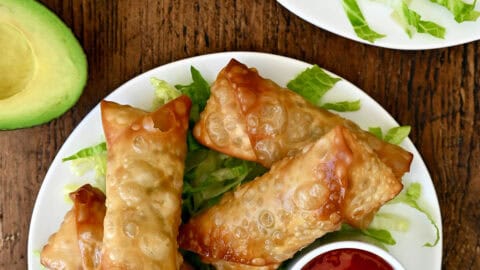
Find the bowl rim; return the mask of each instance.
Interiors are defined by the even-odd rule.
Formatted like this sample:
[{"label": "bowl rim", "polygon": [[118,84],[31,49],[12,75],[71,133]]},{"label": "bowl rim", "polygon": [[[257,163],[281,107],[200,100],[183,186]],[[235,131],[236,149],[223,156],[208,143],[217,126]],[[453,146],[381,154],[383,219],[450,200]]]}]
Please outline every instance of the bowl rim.
[{"label": "bowl rim", "polygon": [[357,241],[348,241],[339,241],[325,244],[318,247],[308,252],[299,259],[291,266],[290,270],[300,270],[312,260],[318,256],[327,252],[334,250],[351,248],[352,249],[357,249],[369,252],[378,256],[383,259],[392,266],[394,270],[406,270],[394,256],[385,250],[377,246],[368,243]]}]

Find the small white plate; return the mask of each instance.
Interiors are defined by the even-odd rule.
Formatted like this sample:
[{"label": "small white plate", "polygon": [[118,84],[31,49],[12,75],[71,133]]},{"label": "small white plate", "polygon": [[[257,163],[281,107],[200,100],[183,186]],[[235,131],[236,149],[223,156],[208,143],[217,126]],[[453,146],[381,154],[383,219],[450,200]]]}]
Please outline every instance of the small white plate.
[{"label": "small white plate", "polygon": [[[272,79],[280,85],[284,85],[302,71],[312,65],[293,59],[269,54],[249,52],[226,52],[189,58],[155,68],[130,80],[106,97],[106,99],[150,110],[154,92],[148,80],[152,77],[164,79],[173,84],[187,84],[191,82],[190,66],[195,66],[209,82],[213,82],[217,74],[228,62],[231,58],[235,58],[251,67],[256,67],[262,76]],[[63,190],[66,185],[74,183],[79,185],[85,183],[85,177],[78,177],[72,174],[67,163],[62,163],[61,159],[70,155],[85,147],[91,146],[103,140],[103,132],[101,124],[100,109],[98,104],[75,129],[58,152],[47,173],[38,195],[33,212],[30,227],[28,243],[28,261],[29,269],[34,270],[41,269],[37,253],[46,244],[48,237],[58,229],[66,213],[71,207],[64,199]],[[389,250],[408,270],[440,269],[441,265],[442,239],[434,248],[427,248],[422,246],[424,242],[431,241],[434,237],[433,228],[426,218],[417,212],[407,207],[391,205],[389,211],[400,212],[411,220],[411,230],[407,233],[393,233],[398,243]],[[360,99],[362,106],[360,111],[341,114],[356,122],[363,128],[378,126],[387,129],[398,125],[392,117],[377,103],[361,90],[345,80],[341,80],[335,86],[325,97],[325,101],[331,101]],[[404,183],[415,181],[422,183],[423,192],[422,199],[429,208],[434,219],[440,228],[440,235],[442,235],[440,210],[434,187],[426,167],[420,155],[410,140],[406,139],[401,146],[414,154],[410,173],[404,175]],[[412,259],[414,257],[422,259]]]},{"label": "small white plate", "polygon": [[396,258],[386,251],[376,246],[369,244],[361,242],[355,241],[340,241],[322,245],[308,252],[302,256],[299,256],[298,260],[293,260],[292,264],[288,266],[293,270],[300,270],[315,258],[320,255],[326,253],[330,251],[342,249],[354,249],[366,251],[373,254],[377,255],[381,258],[396,270],[405,270],[403,266],[398,262]]},{"label": "small white plate", "polygon": [[[342,0],[276,0],[282,5],[301,18],[319,27],[336,34],[362,43],[387,48],[407,50],[416,50],[442,48],[466,43],[480,39],[480,18],[473,22],[469,22],[457,23],[454,19],[452,14],[445,8],[428,0],[412,0],[411,8],[421,15],[423,20],[429,20],[441,25],[446,28],[445,39],[440,39],[427,34],[415,33],[411,39],[404,31],[391,17],[392,10],[385,4],[369,0],[359,0],[358,3],[366,20],[372,29],[379,33],[386,35],[386,37],[376,40],[373,44],[358,37],[354,31],[346,15],[342,6]],[[475,10],[480,11],[480,1],[478,1]]]}]

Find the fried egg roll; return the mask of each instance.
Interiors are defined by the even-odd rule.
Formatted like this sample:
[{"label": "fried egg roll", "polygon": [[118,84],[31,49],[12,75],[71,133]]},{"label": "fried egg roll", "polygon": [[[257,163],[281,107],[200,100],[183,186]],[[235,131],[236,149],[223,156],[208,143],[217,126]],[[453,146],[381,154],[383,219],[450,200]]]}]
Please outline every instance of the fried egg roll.
[{"label": "fried egg roll", "polygon": [[345,126],[360,139],[366,142],[386,165],[390,167],[397,177],[401,178],[405,172],[408,172],[413,155],[400,147],[383,141],[363,130],[353,122],[326,110],[315,106],[296,93],[280,86],[270,80],[262,78],[254,68],[249,68],[236,60],[232,59],[224,69],[219,73],[215,82],[211,89],[211,95],[207,103],[205,110],[201,113],[200,120],[194,128],[194,136],[201,143],[220,152],[236,157],[257,162],[267,167],[286,156],[290,156],[297,152],[304,146],[315,141],[338,125]]},{"label": "fried egg roll", "polygon": [[47,244],[43,248],[40,254],[40,263],[48,269],[56,270],[65,269],[70,269],[74,270],[78,269],[82,269],[82,260],[78,243],[74,210],[72,209],[65,215],[64,219],[58,231],[49,237]]},{"label": "fried egg roll", "polygon": [[63,222],[60,227],[59,231],[50,237],[47,244],[42,250],[40,256],[42,265],[49,269],[77,270],[78,269],[90,270],[99,269],[103,234],[103,221],[105,214],[105,196],[102,191],[87,184],[69,194],[73,202],[73,207],[66,215]]},{"label": "fried egg roll", "polygon": [[233,192],[226,193],[218,204],[190,219],[188,223],[181,227],[179,239],[180,247],[200,254],[205,262],[211,263],[220,269],[275,269],[284,261],[292,257],[295,253],[326,233],[338,230],[342,223],[365,226],[364,221],[370,222],[372,216],[382,205],[396,196],[402,189],[401,181],[395,176],[391,168],[385,165],[366,142],[358,138],[358,134],[340,125],[333,129],[315,142],[307,145],[295,154],[275,163],[269,172],[241,186]]},{"label": "fried egg roll", "polygon": [[151,113],[145,112],[128,106],[102,100],[101,106],[103,126],[107,142],[106,210],[102,256],[102,269],[179,269],[182,263],[182,258],[178,251],[177,238],[181,212],[181,193],[183,182],[184,161],[186,153],[186,133],[191,102],[187,96],[181,96]]},{"label": "fried egg roll", "polygon": [[77,237],[84,270],[91,269],[98,269],[100,265],[103,234],[103,223],[106,211],[105,204],[106,198],[102,191],[89,185],[85,185],[70,195],[70,197],[74,203]]}]

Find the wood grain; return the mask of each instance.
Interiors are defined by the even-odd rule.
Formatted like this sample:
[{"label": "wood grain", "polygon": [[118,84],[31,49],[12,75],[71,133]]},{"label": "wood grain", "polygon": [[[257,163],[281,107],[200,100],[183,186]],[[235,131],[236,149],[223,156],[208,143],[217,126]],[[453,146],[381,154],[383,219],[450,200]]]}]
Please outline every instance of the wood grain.
[{"label": "wood grain", "polygon": [[102,98],[128,79],[154,67],[186,57],[222,51],[242,50],[266,52],[283,55],[314,63],[342,76],[366,91],[401,123],[413,125],[411,138],[423,156],[432,176],[440,202],[444,228],[443,269],[480,269],[480,42],[443,49],[416,52],[382,49],[353,42],[317,28],[293,15],[273,0],[234,0],[188,1],[158,0],[132,1],[43,0],[44,4],[53,10],[69,25],[84,47],[89,60],[89,78],[87,86],[77,105],[60,118],[44,125],[28,129],[0,132],[0,269],[26,269],[28,228],[36,195],[49,166],[59,148],[76,125]]}]

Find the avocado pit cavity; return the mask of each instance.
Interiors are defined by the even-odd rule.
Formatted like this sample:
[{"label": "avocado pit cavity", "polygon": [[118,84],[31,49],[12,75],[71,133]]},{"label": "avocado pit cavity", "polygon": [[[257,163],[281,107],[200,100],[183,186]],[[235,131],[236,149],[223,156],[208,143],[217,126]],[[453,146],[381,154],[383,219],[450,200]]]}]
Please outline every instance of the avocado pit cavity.
[{"label": "avocado pit cavity", "polygon": [[0,71],[1,77],[0,84],[0,100],[8,98],[24,90],[31,80],[33,76],[35,67],[35,60],[33,51],[25,35],[17,28],[15,26],[5,22],[0,22],[0,52],[2,52],[2,56],[0,58]]}]

